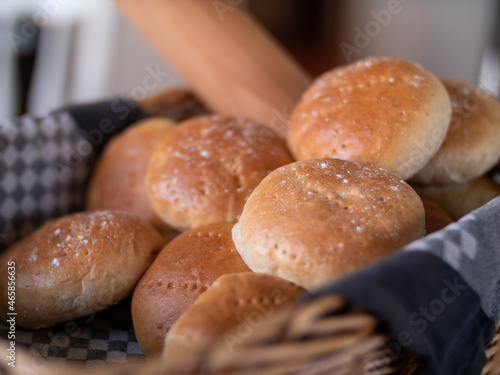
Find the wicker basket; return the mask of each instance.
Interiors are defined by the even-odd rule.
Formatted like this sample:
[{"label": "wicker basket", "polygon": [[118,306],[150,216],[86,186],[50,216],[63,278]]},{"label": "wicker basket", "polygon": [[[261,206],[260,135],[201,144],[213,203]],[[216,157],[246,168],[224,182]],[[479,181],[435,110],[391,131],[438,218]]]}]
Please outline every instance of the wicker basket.
[{"label": "wicker basket", "polygon": [[[309,303],[289,307],[281,310],[273,315],[229,356],[225,343],[221,342],[207,348],[202,354],[187,359],[193,364],[192,371],[182,373],[189,374],[279,375],[290,374],[371,375],[387,375],[394,374],[407,375],[420,374],[418,361],[411,353],[403,350],[395,352],[389,349],[393,338],[384,329],[379,320],[347,302],[343,297],[336,295],[320,297]],[[161,358],[152,362],[140,365],[111,366],[93,371],[86,369],[49,365],[35,373],[39,375],[71,375],[88,374],[117,375],[138,374],[151,375],[180,373],[170,369],[177,367],[175,363],[164,363]],[[32,357],[20,351],[17,355],[17,368],[9,367],[3,355],[0,361],[0,375],[7,375],[33,374]],[[500,374],[500,357],[498,353],[498,342],[500,338],[500,326],[497,334],[486,350],[488,362],[483,371],[483,375],[491,375]],[[5,353],[6,345],[3,341],[0,349]],[[186,356],[181,359],[186,362]]]}]

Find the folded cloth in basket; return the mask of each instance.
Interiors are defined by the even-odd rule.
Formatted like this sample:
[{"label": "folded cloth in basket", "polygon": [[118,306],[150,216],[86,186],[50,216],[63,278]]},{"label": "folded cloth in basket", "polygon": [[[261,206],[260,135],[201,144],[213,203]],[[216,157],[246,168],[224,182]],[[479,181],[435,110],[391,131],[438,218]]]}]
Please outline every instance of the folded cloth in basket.
[{"label": "folded cloth in basket", "polygon": [[340,293],[369,312],[381,318],[395,337],[395,341],[387,346],[387,355],[393,357],[398,356],[403,348],[410,350],[417,356],[425,374],[434,375],[465,374],[480,374],[486,362],[485,349],[493,337],[499,320],[500,286],[500,197],[448,227],[413,243],[378,263],[312,294],[305,302],[328,293]]},{"label": "folded cloth in basket", "polygon": [[0,121],[0,251],[16,240],[27,235],[48,220],[82,209],[85,185],[98,152],[113,135],[143,117],[137,104],[128,100],[117,98],[112,100],[84,105],[69,106],[43,117],[36,118],[26,115],[15,119]]}]

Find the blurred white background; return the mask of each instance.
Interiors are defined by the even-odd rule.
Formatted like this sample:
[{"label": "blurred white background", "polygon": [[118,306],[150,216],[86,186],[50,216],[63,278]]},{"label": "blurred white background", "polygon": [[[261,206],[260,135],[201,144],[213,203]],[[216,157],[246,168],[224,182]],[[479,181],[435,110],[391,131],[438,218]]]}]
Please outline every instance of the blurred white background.
[{"label": "blurred white background", "polygon": [[[16,110],[19,106],[19,88],[15,83],[25,65],[29,65],[30,55],[28,39],[35,33],[33,27],[26,25],[19,27],[19,23],[23,18],[33,22],[40,27],[34,59],[31,81],[25,111],[31,114],[41,115],[68,103],[93,101],[118,95],[138,96],[144,91],[136,89],[143,86],[143,80],[150,70],[163,72],[160,80],[149,86],[148,95],[169,88],[183,85],[183,81],[160,57],[123,19],[110,0],[0,0],[0,119],[16,115]],[[29,60],[19,64],[19,59]],[[164,77],[168,71],[169,77]]]},{"label": "blurred white background", "polygon": [[[182,78],[130,27],[117,11],[111,0],[0,0],[0,120],[24,113],[42,115],[67,103],[96,101],[118,95],[137,97],[184,85]],[[314,75],[334,66],[370,55],[388,55],[417,60],[434,73],[481,84],[497,95],[500,78],[499,57],[498,3],[494,0],[298,0],[246,0],[246,7],[270,29]],[[152,71],[161,72],[145,91],[143,80]],[[392,10],[390,19],[384,18]],[[192,47],[179,45],[179,49]]]},{"label": "blurred white background", "polygon": [[[370,0],[370,12],[367,8],[366,1],[345,1],[341,30],[342,39],[353,40],[356,34],[352,25],[357,25],[366,34],[380,29],[379,35],[373,38],[368,35],[369,45],[358,54],[352,54],[356,58],[372,55],[391,55],[415,60],[439,76],[462,79],[474,84],[481,84],[498,95],[498,86],[500,71],[498,52],[498,44],[495,48],[495,27],[498,27],[498,0],[403,0],[399,1],[377,0]],[[384,24],[390,3],[394,4],[390,20],[386,27]],[[373,21],[382,24],[380,28],[375,27]]]}]

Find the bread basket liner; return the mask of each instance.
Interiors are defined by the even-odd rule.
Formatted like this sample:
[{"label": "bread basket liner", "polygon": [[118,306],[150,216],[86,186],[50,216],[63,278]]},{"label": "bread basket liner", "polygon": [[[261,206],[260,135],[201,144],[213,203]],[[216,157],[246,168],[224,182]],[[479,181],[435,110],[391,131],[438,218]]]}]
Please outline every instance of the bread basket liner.
[{"label": "bread basket liner", "polygon": [[[480,374],[487,360],[485,350],[493,338],[499,319],[500,287],[500,197],[489,203],[442,230],[412,243],[400,251],[365,269],[308,295],[299,303],[307,304],[325,295],[340,294],[382,320],[401,346],[415,354],[425,374]],[[109,101],[69,107],[39,118],[25,116],[0,123],[0,249],[32,231],[47,220],[82,209],[85,184],[99,151],[112,136],[144,116],[133,101],[122,99],[114,99]],[[127,341],[136,342],[134,336]]]},{"label": "bread basket liner", "polygon": [[136,103],[122,98],[117,98],[108,101],[70,106],[42,117],[22,116],[17,118],[0,121],[0,252],[15,241],[27,235],[46,221],[69,213],[82,210],[86,183],[98,154],[108,140],[127,126],[144,117]]},{"label": "bread basket liner", "polygon": [[500,295],[500,197],[489,203],[442,230],[412,243],[393,255],[385,258],[376,264],[316,292],[306,299],[305,303],[326,294],[340,294],[382,320],[398,340],[399,344],[416,355],[424,373],[433,375],[458,374],[480,374],[486,362],[485,348],[493,339],[498,322]]}]

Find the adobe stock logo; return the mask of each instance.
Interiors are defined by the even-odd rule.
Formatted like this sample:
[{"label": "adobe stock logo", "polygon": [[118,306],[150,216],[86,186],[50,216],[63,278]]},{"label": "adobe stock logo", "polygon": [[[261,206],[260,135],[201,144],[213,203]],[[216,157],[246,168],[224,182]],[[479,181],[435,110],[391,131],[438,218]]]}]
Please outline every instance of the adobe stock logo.
[{"label": "adobe stock logo", "polygon": [[354,36],[352,44],[345,42],[340,43],[340,48],[347,62],[350,63],[353,61],[353,55],[359,55],[365,47],[366,49],[373,39],[380,35],[383,29],[387,27],[391,22],[394,15],[400,14],[403,10],[403,6],[399,0],[389,0],[387,4],[387,9],[383,9],[379,11],[371,10],[370,13],[372,20],[368,21],[362,29],[358,26],[354,27],[355,36]]},{"label": "adobe stock logo", "polygon": [[[409,325],[414,328],[417,334],[423,334],[430,326],[436,322],[437,318],[443,314],[464,292],[469,289],[468,285],[464,284],[456,277],[452,282],[447,279],[443,281],[444,286],[437,298],[433,299],[425,306],[421,306],[415,311],[409,315],[408,320]],[[395,336],[395,340],[385,345],[383,349],[386,356],[393,360],[402,355],[404,348],[407,348],[415,343],[415,339],[409,331],[401,331]]]},{"label": "adobe stock logo", "polygon": [[409,316],[409,322],[411,326],[415,328],[418,333],[423,333],[428,327],[429,323],[433,323],[446,309],[447,305],[451,304],[461,295],[463,291],[467,290],[468,286],[460,283],[458,279],[454,279],[453,283],[448,280],[444,281],[445,286],[442,290],[439,298],[433,299],[427,306],[423,306]]}]

